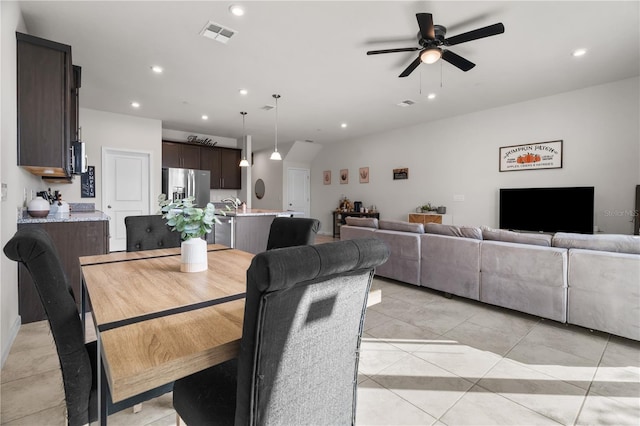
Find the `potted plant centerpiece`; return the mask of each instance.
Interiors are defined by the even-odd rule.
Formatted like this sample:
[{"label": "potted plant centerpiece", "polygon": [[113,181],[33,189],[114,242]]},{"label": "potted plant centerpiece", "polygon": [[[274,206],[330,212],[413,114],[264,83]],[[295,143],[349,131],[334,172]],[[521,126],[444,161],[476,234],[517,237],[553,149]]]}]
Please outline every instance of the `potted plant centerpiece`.
[{"label": "potted plant centerpiece", "polygon": [[207,243],[202,237],[211,232],[215,223],[221,223],[216,216],[216,212],[225,215],[224,211],[217,212],[213,204],[209,203],[203,208],[196,206],[192,197],[172,201],[167,199],[166,194],[161,194],[158,199],[163,218],[167,220],[167,225],[171,227],[173,231],[180,232],[182,241],[181,246],[181,272],[199,272],[207,269]]}]

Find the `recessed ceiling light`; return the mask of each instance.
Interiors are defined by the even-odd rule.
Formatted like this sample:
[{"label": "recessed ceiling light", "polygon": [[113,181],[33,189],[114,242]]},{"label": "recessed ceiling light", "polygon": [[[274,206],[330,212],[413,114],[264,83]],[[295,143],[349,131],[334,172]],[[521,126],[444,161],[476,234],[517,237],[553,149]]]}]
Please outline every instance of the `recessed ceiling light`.
[{"label": "recessed ceiling light", "polygon": [[434,99],[436,98],[436,94],[435,93],[432,93],[428,94],[427,98],[430,99]]},{"label": "recessed ceiling light", "polygon": [[135,108],[139,108],[140,107],[140,103],[139,103],[135,101],[134,101],[132,102],[131,103],[131,107]]},{"label": "recessed ceiling light", "polygon": [[574,50],[572,54],[574,57],[578,57],[583,56],[587,53],[587,50],[583,48],[578,49]]},{"label": "recessed ceiling light", "polygon": [[242,95],[246,95],[248,94],[248,90],[246,89],[239,89],[239,94]]},{"label": "recessed ceiling light", "polygon": [[244,8],[242,6],[238,5],[233,5],[229,7],[229,10],[233,15],[238,16],[243,16],[245,12]]},{"label": "recessed ceiling light", "polygon": [[206,115],[202,115],[202,120],[208,120],[208,116]]},{"label": "recessed ceiling light", "polygon": [[154,73],[161,74],[163,72],[163,68],[159,66],[155,65],[156,66],[152,66],[151,69]]},{"label": "recessed ceiling light", "polygon": [[341,126],[341,128],[346,128],[347,127],[347,123],[342,123]]}]

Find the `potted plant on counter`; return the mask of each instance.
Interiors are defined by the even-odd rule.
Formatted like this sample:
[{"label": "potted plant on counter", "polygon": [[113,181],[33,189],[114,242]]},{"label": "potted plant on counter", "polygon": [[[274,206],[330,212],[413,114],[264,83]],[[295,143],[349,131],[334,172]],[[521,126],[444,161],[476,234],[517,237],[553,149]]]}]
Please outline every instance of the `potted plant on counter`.
[{"label": "potted plant on counter", "polygon": [[212,203],[208,203],[204,208],[196,206],[192,197],[173,201],[167,199],[166,194],[161,194],[158,199],[161,210],[162,216],[173,231],[180,232],[182,241],[181,246],[181,272],[199,272],[207,269],[207,243],[202,237],[211,232],[213,225],[220,222],[215,214],[225,215],[224,211],[217,211]]}]

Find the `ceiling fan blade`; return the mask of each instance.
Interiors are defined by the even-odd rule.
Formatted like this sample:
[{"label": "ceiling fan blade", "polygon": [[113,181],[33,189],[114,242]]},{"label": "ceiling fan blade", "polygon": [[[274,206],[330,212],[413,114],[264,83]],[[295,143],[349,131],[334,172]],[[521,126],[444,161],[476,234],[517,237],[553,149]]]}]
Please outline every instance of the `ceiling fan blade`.
[{"label": "ceiling fan blade", "polygon": [[448,62],[457,67],[463,71],[468,71],[474,67],[475,67],[475,64],[449,50],[444,50],[442,54],[442,59]]},{"label": "ceiling fan blade", "polygon": [[405,77],[409,75],[420,65],[421,61],[420,57],[419,56],[398,76],[401,77]]},{"label": "ceiling fan blade", "polygon": [[434,25],[433,24],[432,14],[428,13],[417,13],[416,16],[420,30],[421,37],[424,39],[431,40],[435,39]]},{"label": "ceiling fan blade", "polygon": [[487,37],[504,33],[505,29],[503,23],[499,23],[474,30],[461,34],[445,39],[445,45],[449,46],[458,44],[479,39]]},{"label": "ceiling fan blade", "polygon": [[383,54],[387,53],[404,52],[420,50],[420,48],[418,47],[411,47],[409,48],[405,48],[389,49],[379,50],[367,51],[366,54],[368,55]]}]

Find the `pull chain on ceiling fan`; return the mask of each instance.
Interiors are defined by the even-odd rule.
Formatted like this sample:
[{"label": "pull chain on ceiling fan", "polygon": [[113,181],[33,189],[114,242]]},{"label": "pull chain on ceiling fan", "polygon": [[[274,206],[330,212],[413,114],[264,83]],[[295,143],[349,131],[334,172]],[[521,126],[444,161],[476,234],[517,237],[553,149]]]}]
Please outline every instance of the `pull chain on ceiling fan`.
[{"label": "pull chain on ceiling fan", "polygon": [[455,66],[465,72],[475,67],[475,64],[447,49],[447,47],[487,37],[504,33],[504,25],[499,23],[484,27],[454,36],[449,38],[445,38],[446,31],[446,27],[433,24],[432,14],[428,13],[418,13],[416,16],[420,30],[418,36],[418,42],[421,47],[413,47],[390,49],[368,51],[366,55],[370,55],[414,51],[420,51],[417,57],[398,77],[405,77],[409,75],[423,62],[429,64],[434,63],[441,59]]}]

